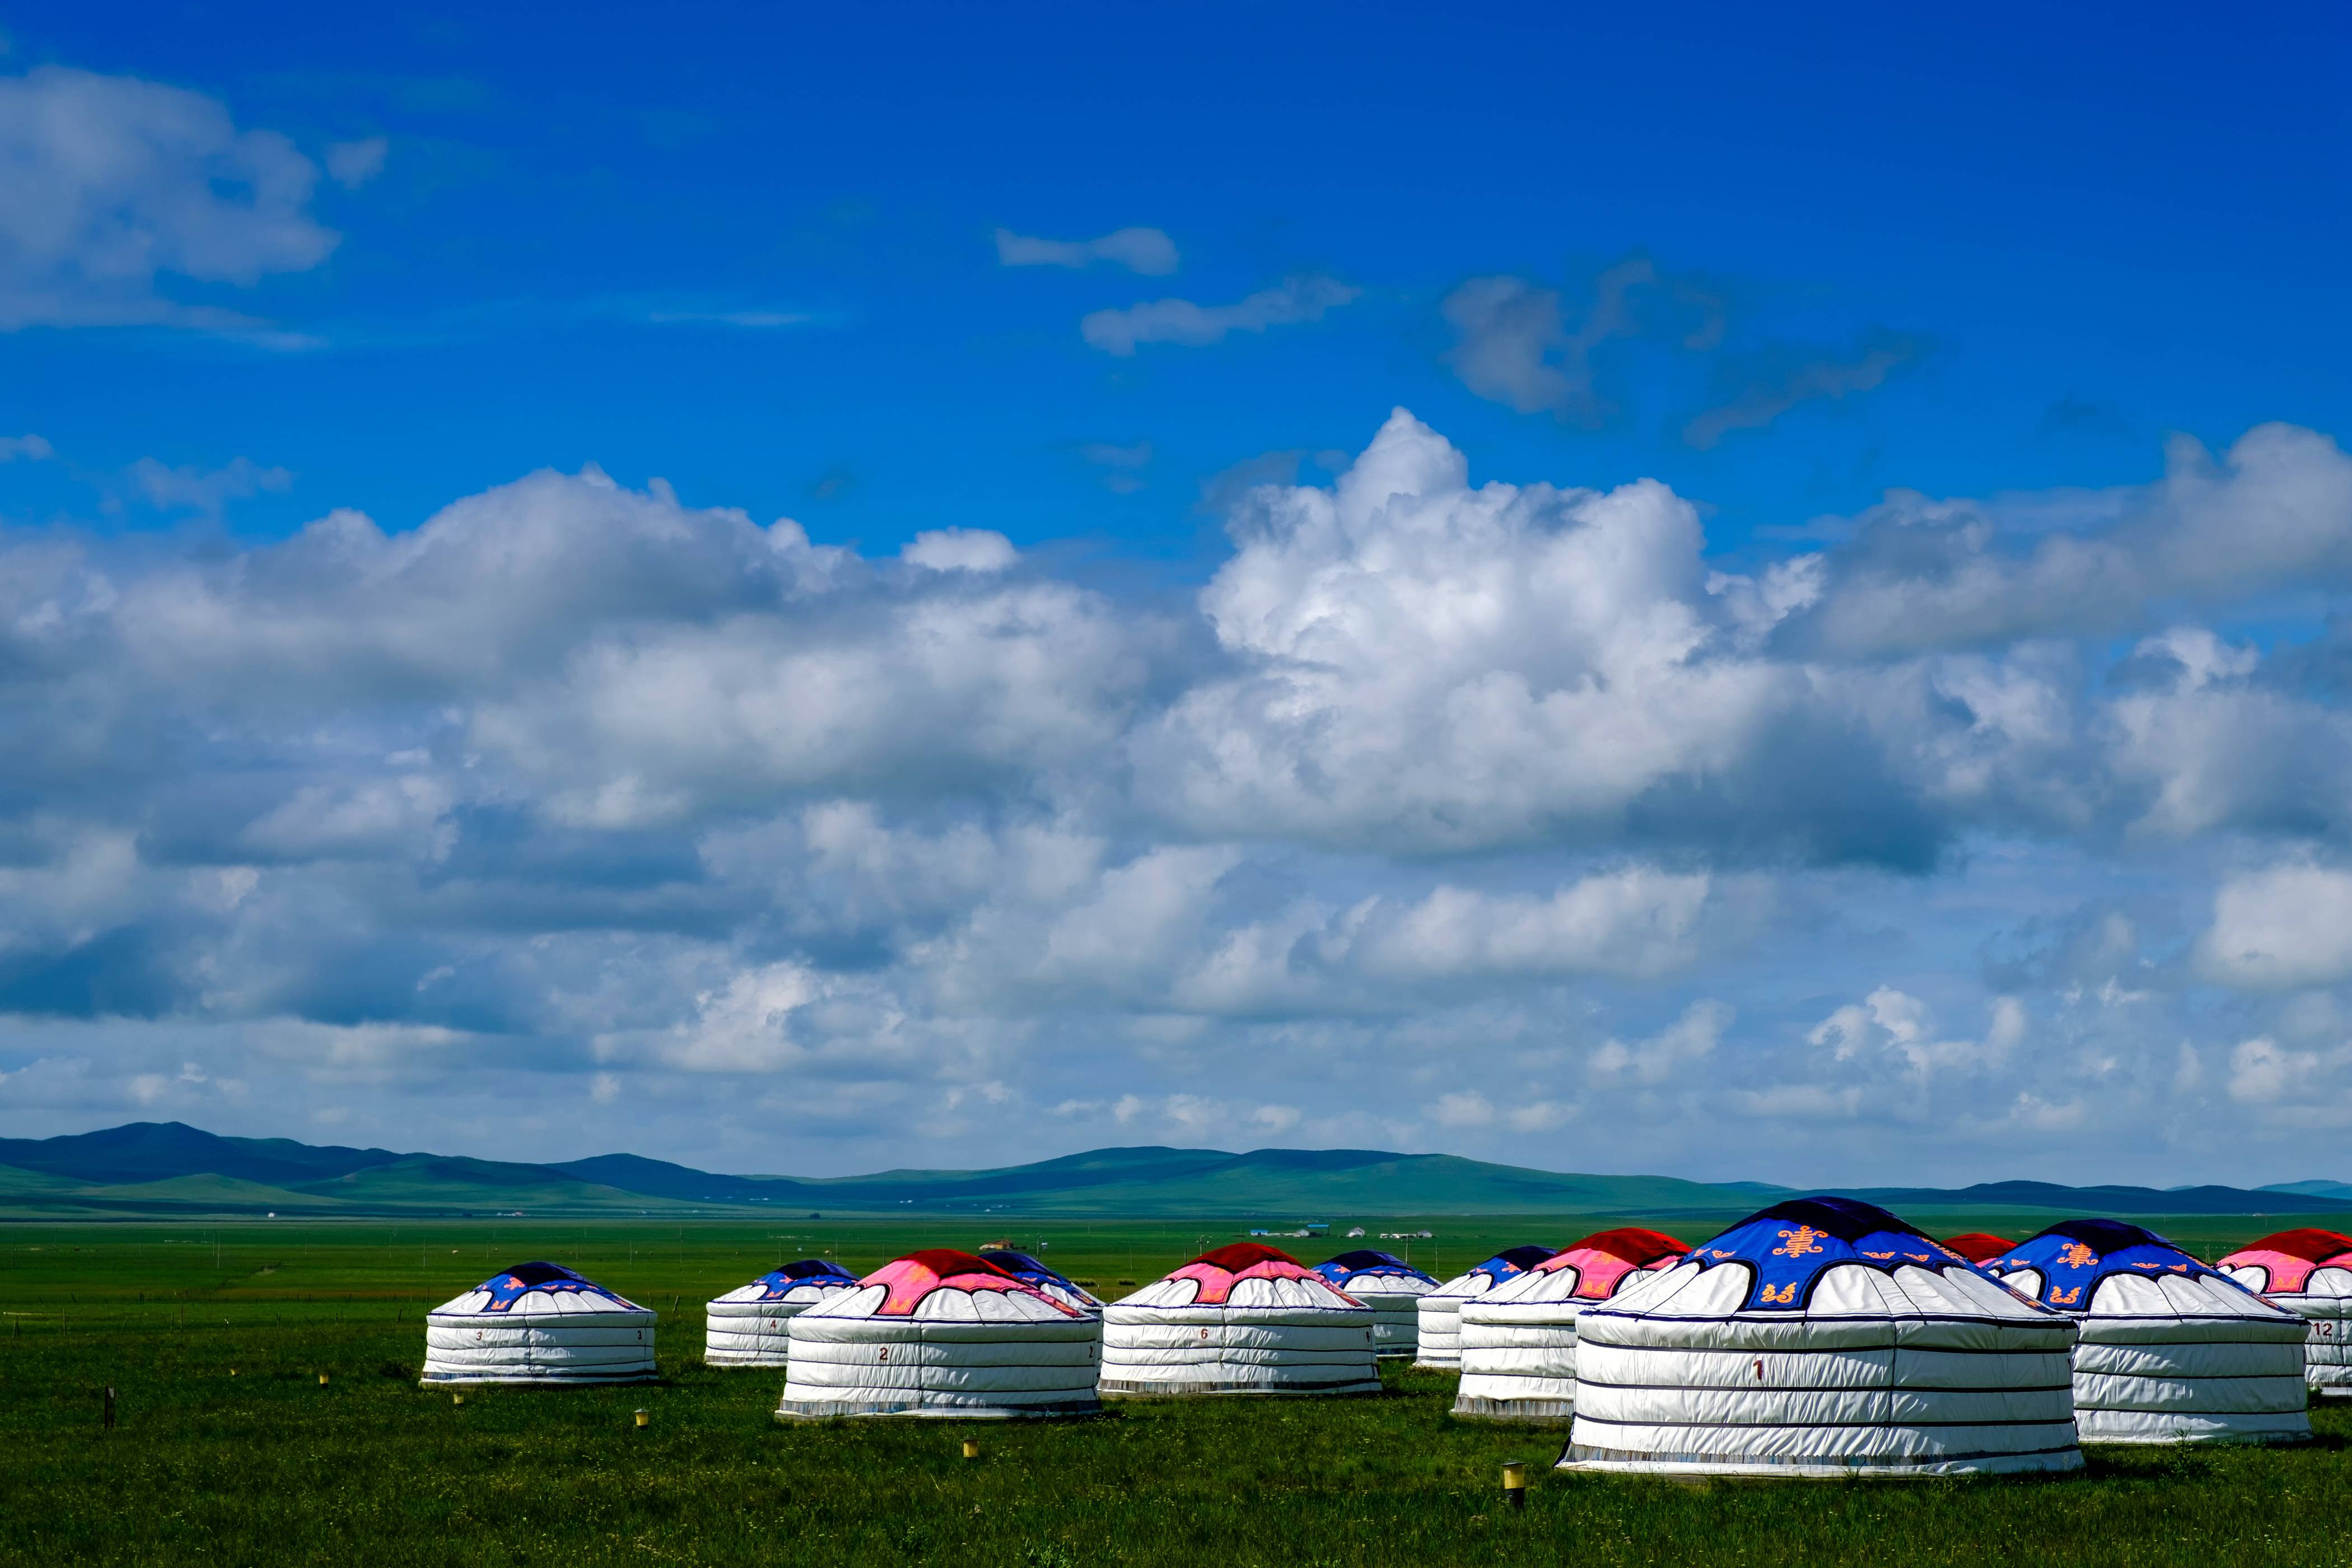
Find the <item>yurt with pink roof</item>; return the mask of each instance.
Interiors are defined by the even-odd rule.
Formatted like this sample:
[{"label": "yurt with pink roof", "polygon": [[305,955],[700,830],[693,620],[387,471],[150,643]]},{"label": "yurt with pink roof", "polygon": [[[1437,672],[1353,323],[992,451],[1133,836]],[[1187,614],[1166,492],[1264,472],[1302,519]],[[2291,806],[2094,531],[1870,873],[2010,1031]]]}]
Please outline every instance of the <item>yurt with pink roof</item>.
[{"label": "yurt with pink roof", "polygon": [[1379,1393],[1373,1311],[1279,1249],[1246,1241],[1210,1251],[1104,1310],[1101,1393],[1113,1397],[1239,1394],[1349,1394]]},{"label": "yurt with pink roof", "polygon": [[1096,1389],[1100,1345],[1100,1320],[1059,1300],[975,1255],[952,1249],[929,1249],[898,1258],[791,1320],[786,1384],[776,1413],[780,1419],[847,1416],[1045,1417],[1089,1414],[1100,1409]]},{"label": "yurt with pink roof", "polygon": [[2217,1268],[2233,1280],[2310,1323],[2304,1356],[2308,1388],[2315,1394],[2352,1398],[2352,1237],[2325,1229],[2297,1228],[2271,1235],[2220,1259]]},{"label": "yurt with pink roof", "polygon": [[1688,1251],[1684,1243],[1663,1233],[1639,1227],[1622,1227],[1589,1236],[1462,1307],[1460,1379],[1454,1415],[1507,1421],[1561,1420],[1572,1415],[1575,1399],[1577,1320],[1586,1309],[1608,1300],[1639,1274],[1669,1267]]}]

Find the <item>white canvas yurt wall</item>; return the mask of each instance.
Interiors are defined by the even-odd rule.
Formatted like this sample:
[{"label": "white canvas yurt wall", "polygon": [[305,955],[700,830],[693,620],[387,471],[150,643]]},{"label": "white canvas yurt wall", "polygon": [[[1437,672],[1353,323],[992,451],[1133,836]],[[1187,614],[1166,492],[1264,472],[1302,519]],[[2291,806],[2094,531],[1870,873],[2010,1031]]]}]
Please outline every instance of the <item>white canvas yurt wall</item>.
[{"label": "white canvas yurt wall", "polygon": [[1575,1414],[1562,1468],[1672,1474],[1750,1474],[1789,1477],[1910,1476],[2072,1469],[2083,1463],[2074,1433],[2071,1364],[2074,1323],[2028,1303],[1892,1214],[1852,1200],[1812,1197],[1774,1205],[1585,1310],[1577,1322]]},{"label": "white canvas yurt wall", "polygon": [[2073,1363],[2076,1422],[2084,1443],[2294,1442],[2311,1436],[2305,1407],[2305,1320],[2267,1301],[2150,1231],[2113,1219],[2063,1221],[2021,1244],[1990,1267],[2011,1289],[2077,1321],[2081,1331]]},{"label": "white canvas yurt wall", "polygon": [[1586,1309],[1609,1299],[1643,1270],[1663,1268],[1682,1258],[1688,1248],[1674,1237],[1638,1227],[1623,1227],[1590,1236],[1462,1307],[1460,1371],[1454,1415],[1492,1420],[1534,1421],[1567,1419],[1574,1411],[1576,1321]]},{"label": "white canvas yurt wall", "polygon": [[1459,1314],[1465,1301],[1482,1295],[1555,1255],[1557,1248],[1531,1245],[1504,1250],[1441,1284],[1438,1289],[1421,1296],[1417,1302],[1417,1344],[1415,1364],[1416,1369],[1454,1370],[1459,1366]]},{"label": "white canvas yurt wall", "polygon": [[2322,1229],[2304,1228],[2277,1233],[2219,1260],[2216,1267],[2239,1283],[2307,1321],[2310,1333],[2305,1347],[2306,1384],[2313,1393],[2330,1397],[2352,1397],[2352,1237]]},{"label": "white canvas yurt wall", "polygon": [[1033,1255],[1016,1250],[1000,1249],[981,1251],[980,1258],[1071,1308],[1090,1314],[1098,1315],[1105,1303],[1091,1291],[1041,1262]]},{"label": "white canvas yurt wall", "polygon": [[1238,1243],[1210,1252],[1105,1309],[1101,1391],[1108,1396],[1364,1394],[1379,1392],[1372,1311],[1279,1250],[1253,1243]]},{"label": "white canvas yurt wall", "polygon": [[1314,1267],[1315,1271],[1373,1312],[1374,1343],[1376,1357],[1410,1357],[1416,1353],[1418,1344],[1419,1304],[1423,1298],[1441,1286],[1437,1279],[1390,1254],[1369,1248],[1346,1252]]},{"label": "white canvas yurt wall", "polygon": [[838,1291],[856,1288],[856,1277],[827,1259],[805,1259],[787,1264],[706,1303],[706,1365],[778,1367],[788,1363],[790,1320]]},{"label": "white canvas yurt wall", "polygon": [[781,1417],[880,1416],[954,1417],[1046,1417],[1087,1414],[1100,1409],[1096,1388],[1100,1342],[1100,1320],[1062,1303],[968,1252],[932,1248],[894,1261],[791,1320],[786,1384],[776,1414]]},{"label": "white canvas yurt wall", "polygon": [[585,1384],[650,1380],[655,1376],[655,1313],[561,1266],[537,1260],[512,1268],[434,1310],[426,1318],[426,1357],[421,1380],[425,1384]]}]

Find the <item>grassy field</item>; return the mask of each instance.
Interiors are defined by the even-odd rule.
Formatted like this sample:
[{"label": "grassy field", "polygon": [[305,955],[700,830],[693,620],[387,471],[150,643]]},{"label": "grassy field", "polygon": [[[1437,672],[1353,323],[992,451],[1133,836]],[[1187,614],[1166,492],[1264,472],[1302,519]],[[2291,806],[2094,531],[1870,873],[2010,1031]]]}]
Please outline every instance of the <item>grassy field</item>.
[{"label": "grassy field", "polygon": [[[784,1428],[771,1419],[780,1375],[701,1367],[699,1302],[786,1258],[830,1251],[855,1268],[918,1246],[1017,1240],[1110,1295],[1236,1233],[1202,1224],[913,1221],[772,1224],[0,1226],[0,1555],[23,1563],[762,1563],[797,1554],[845,1565],[970,1558],[1015,1565],[1202,1562],[1319,1563],[1953,1563],[2055,1559],[2071,1563],[2352,1563],[2352,1408],[2322,1407],[2319,1443],[2294,1451],[2094,1451],[2088,1474],[2063,1479],[1930,1483],[1665,1483],[1551,1475],[1560,1432],[1484,1427],[1450,1419],[1451,1377],[1392,1370],[1381,1399],[1141,1405],[1075,1424],[876,1423]],[[416,1387],[424,1310],[504,1265],[539,1256],[569,1263],[662,1312],[660,1385],[609,1390],[473,1392],[463,1406]],[[1444,1272],[1522,1239],[1570,1239],[1601,1221],[1427,1221],[1383,1224],[1439,1233],[1412,1245],[1416,1262]],[[2170,1232],[2209,1256],[2271,1224],[2203,1220]],[[1507,1458],[1537,1461],[1525,1511],[1498,1507],[1498,1468]],[[101,1428],[101,1389],[118,1389],[118,1429]],[[1346,1242],[1284,1242],[1311,1261]]]}]

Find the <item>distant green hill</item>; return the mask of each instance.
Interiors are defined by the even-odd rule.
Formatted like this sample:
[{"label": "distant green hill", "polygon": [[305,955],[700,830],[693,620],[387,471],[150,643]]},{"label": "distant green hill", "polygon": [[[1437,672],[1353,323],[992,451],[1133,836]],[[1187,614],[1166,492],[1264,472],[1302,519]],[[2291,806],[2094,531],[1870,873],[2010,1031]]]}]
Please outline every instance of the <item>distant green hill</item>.
[{"label": "distant green hill", "polygon": [[[896,1170],[843,1179],[720,1174],[624,1153],[545,1165],[218,1136],[179,1123],[136,1123],[90,1133],[44,1140],[0,1140],[0,1211],[30,1217],[290,1214],[375,1215],[908,1214],[1360,1220],[1382,1216],[1575,1214],[1685,1217],[1695,1223],[1735,1219],[1789,1190],[1754,1182],[1708,1184],[1665,1176],[1558,1173],[1444,1155],[1363,1150],[1260,1150],[1244,1152],[1150,1146],[1102,1149],[994,1171]],[[2352,1210],[2352,1185],[2317,1180],[2266,1189],[2090,1187],[2011,1181],[1964,1188],[1864,1188],[1857,1194],[1904,1211],[2016,1212],[2021,1226],[2056,1213],[2134,1215],[2315,1214]]]}]

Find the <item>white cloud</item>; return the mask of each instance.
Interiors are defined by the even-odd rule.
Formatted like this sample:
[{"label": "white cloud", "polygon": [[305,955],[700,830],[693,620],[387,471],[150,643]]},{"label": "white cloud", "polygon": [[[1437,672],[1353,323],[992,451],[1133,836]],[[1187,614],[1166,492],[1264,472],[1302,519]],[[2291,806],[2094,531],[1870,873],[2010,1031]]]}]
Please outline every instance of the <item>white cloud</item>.
[{"label": "white cloud", "polygon": [[1677,1080],[1711,1059],[1736,1015],[1734,1008],[1719,1001],[1702,1000],[1692,1003],[1678,1020],[1657,1035],[1631,1044],[1612,1037],[1592,1053],[1588,1064],[1589,1076],[1596,1085],[1655,1087]]},{"label": "white cloud", "polygon": [[326,151],[325,162],[328,172],[345,189],[356,190],[381,174],[385,165],[389,146],[388,138],[378,135],[363,139],[330,144]]},{"label": "white cloud", "polygon": [[915,565],[935,571],[997,572],[1011,567],[1019,554],[1005,535],[992,531],[959,528],[919,531],[901,552],[902,558]]},{"label": "white cloud", "polygon": [[[2153,1180],[2225,1145],[2242,1181],[2297,1131],[2352,1119],[2347,1036],[2352,879],[2341,872],[2352,755],[2336,641],[2282,647],[2267,598],[2236,619],[2170,604],[2120,646],[2102,632],[1858,653],[1819,635],[1822,599],[1895,565],[1874,542],[1724,571],[1696,508],[1656,483],[1599,491],[1473,481],[1461,453],[1402,413],[1329,485],[1259,484],[1234,504],[1230,555],[1190,602],[1087,584],[947,516],[896,558],[814,544],[802,529],[584,473],[527,475],[394,534],[350,511],[264,543],[50,528],[0,534],[0,684],[10,717],[0,820],[0,1121],[17,1132],[99,1124],[137,1104],[280,1131],[323,1108],[351,1110],[341,1138],[546,1158],[623,1146],[740,1169],[840,1170],[903,1162],[909,1130],[945,1164],[998,1158],[988,1131],[1056,1108],[1070,1141],[1428,1144],[1517,1162],[1822,1181],[2052,1173]],[[2020,563],[2092,507],[2105,538],[2153,503],[2002,500],[1981,554]],[[2231,986],[2226,1034],[2204,982]],[[2083,1168],[2052,1171],[2050,1130]]]},{"label": "white cloud", "polygon": [[1174,273],[1181,263],[1178,249],[1165,232],[1154,227],[1131,226],[1119,229],[1091,240],[1062,241],[1021,236],[1001,227],[994,231],[994,242],[1002,266],[1043,266],[1084,268],[1097,261],[1108,261],[1139,274],[1159,277]]},{"label": "white cloud", "polygon": [[2352,874],[2316,865],[2284,864],[2231,877],[2223,883],[2215,899],[2211,923],[2198,942],[2197,958],[2202,973],[2219,983],[2245,989],[2272,990],[2337,984],[2352,978]]},{"label": "white cloud", "polygon": [[2054,529],[2047,514],[2032,517],[2040,536],[2021,553],[2010,515],[2037,510],[2027,505],[1929,499],[1899,490],[1864,519],[1854,547],[1840,552],[1822,599],[1807,614],[1811,637],[1842,654],[1879,656],[2052,635],[2084,637],[2125,630],[2168,605],[2225,604],[2274,589],[2352,586],[2352,462],[2332,439],[2306,429],[2272,423],[2249,431],[2218,461],[2187,437],[2170,444],[2165,479],[2154,485],[2069,499],[2066,510],[2088,527]]},{"label": "white cloud", "polygon": [[295,477],[282,467],[262,467],[241,456],[218,469],[167,466],[152,458],[142,458],[128,469],[129,483],[149,505],[164,510],[191,511],[217,520],[229,500],[247,499],[262,492],[283,493],[290,489]]},{"label": "white cloud", "polygon": [[37,435],[28,433],[21,437],[0,438],[0,464],[21,459],[34,461],[47,460],[55,457],[55,449],[49,442]]},{"label": "white cloud", "polygon": [[1807,1036],[1811,1044],[1828,1049],[1837,1061],[1847,1062],[1868,1055],[1894,1058],[1922,1076],[1940,1070],[1980,1069],[2002,1063],[2027,1037],[2029,1019],[2020,1001],[2011,996],[1993,997],[1990,1025],[1982,1039],[1937,1038],[1930,1010],[1920,999],[1890,986],[1882,986],[1871,992],[1863,1004],[1840,1006]]},{"label": "white cloud", "polygon": [[248,319],[217,305],[186,301],[158,290],[159,278],[249,287],[269,273],[307,270],[324,260],[339,238],[308,210],[318,170],[285,136],[268,130],[238,130],[225,106],[196,92],[139,79],[44,65],[19,78],[0,78],[0,328],[150,323],[217,329],[251,327]]},{"label": "white cloud", "polygon": [[1263,332],[1271,327],[1312,322],[1360,296],[1360,289],[1319,274],[1299,274],[1227,306],[1203,306],[1181,299],[1170,299],[1091,312],[1081,320],[1081,333],[1087,344],[1118,357],[1132,356],[1139,345],[1159,342],[1201,347],[1219,342],[1234,331]]}]

